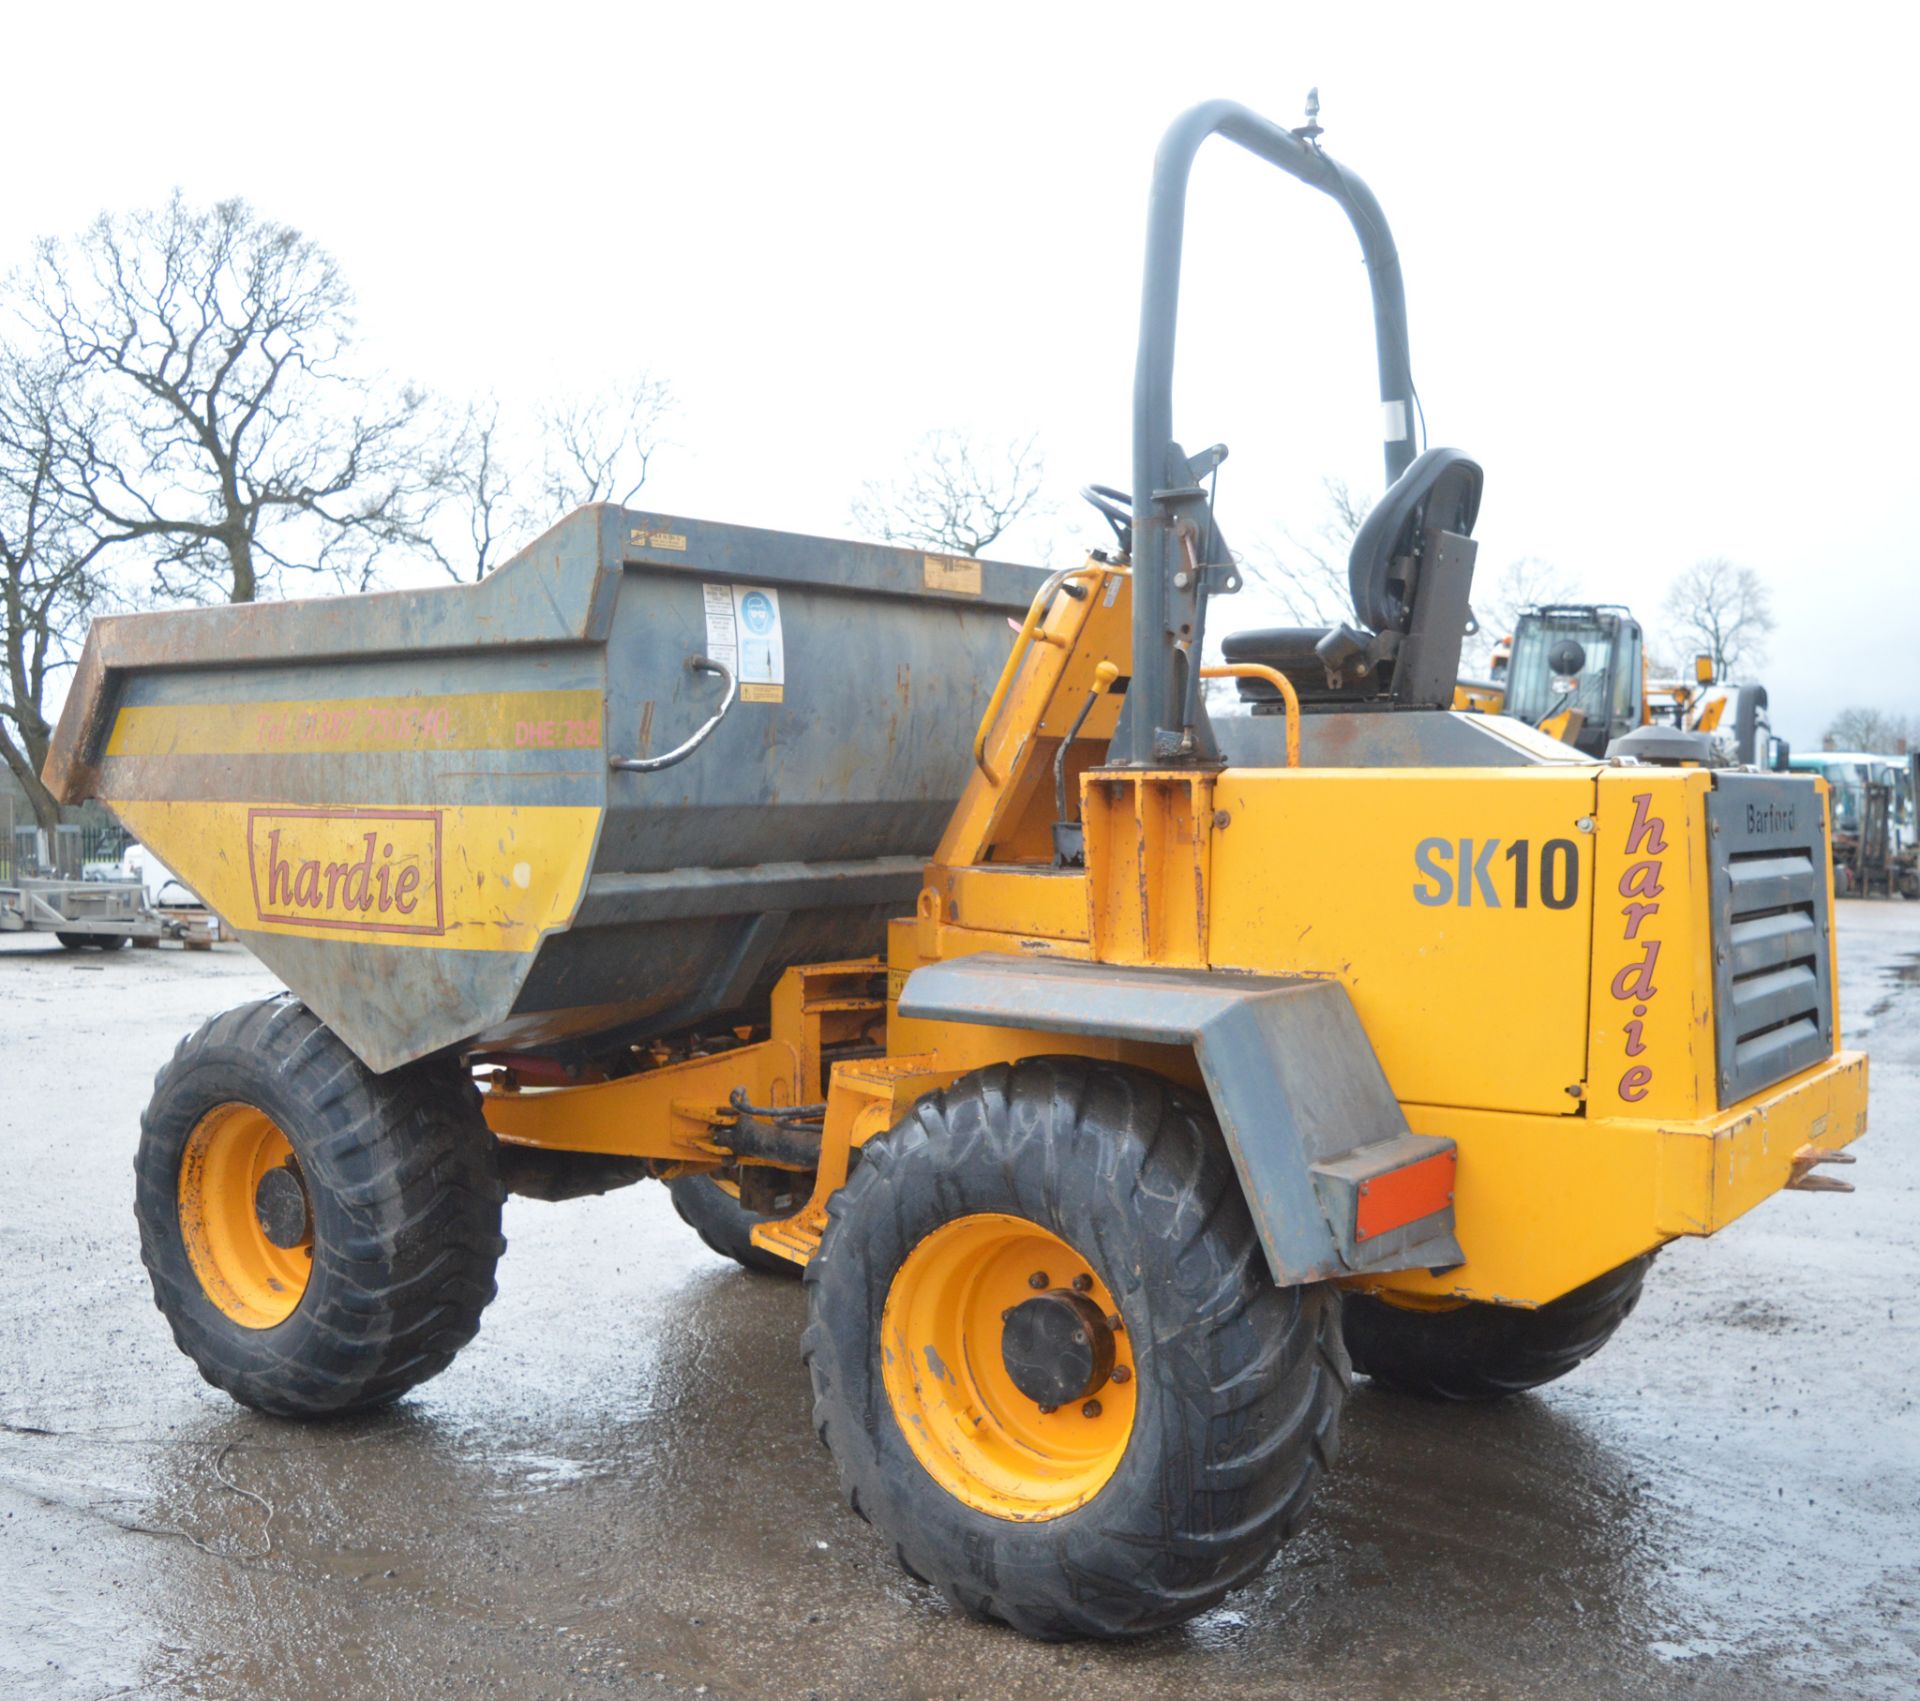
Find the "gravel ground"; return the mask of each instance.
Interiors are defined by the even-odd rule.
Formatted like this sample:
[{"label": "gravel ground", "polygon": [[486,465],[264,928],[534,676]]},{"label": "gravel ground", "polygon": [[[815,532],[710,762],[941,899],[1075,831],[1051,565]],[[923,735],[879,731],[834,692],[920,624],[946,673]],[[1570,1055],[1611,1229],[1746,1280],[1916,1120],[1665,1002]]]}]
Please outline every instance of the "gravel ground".
[{"label": "gravel ground", "polygon": [[798,1284],[748,1276],[706,1254],[651,1186],[558,1206],[510,1201],[499,1296],[478,1339],[449,1372],[385,1415],[303,1428],[250,1415],[200,1383],[152,1307],[131,1217],[131,1154],[150,1079],[181,1033],[218,1009],[272,990],[273,979],[239,947],[72,957],[35,938],[0,940],[0,1026],[10,1078],[0,1111],[11,1207],[0,1223],[0,1691],[8,1696],[347,1696],[648,1694],[1031,1697],[1069,1694],[1335,1697],[1910,1696],[1920,1692],[1920,1163],[1910,1136],[1920,1094],[1920,903],[1842,903],[1843,1014],[1849,1039],[1874,1051],[1873,1122],[1847,1195],[1784,1195],[1716,1239],[1671,1247],[1619,1340],[1563,1384],[1494,1409],[1443,1410],[1359,1387],[1347,1411],[1345,1453],[1303,1533],[1255,1586],[1184,1630],[1129,1647],[1039,1646],[962,1620],[895,1570],[878,1537],[843,1511],[808,1423]]}]

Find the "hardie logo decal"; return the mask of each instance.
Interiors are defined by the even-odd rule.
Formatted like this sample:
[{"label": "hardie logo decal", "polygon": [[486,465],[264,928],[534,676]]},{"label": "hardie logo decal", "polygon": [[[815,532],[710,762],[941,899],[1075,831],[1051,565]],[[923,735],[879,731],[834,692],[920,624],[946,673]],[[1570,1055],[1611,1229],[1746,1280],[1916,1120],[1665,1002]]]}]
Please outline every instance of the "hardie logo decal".
[{"label": "hardie logo decal", "polygon": [[[1644,1021],[1659,990],[1654,978],[1662,941],[1655,937],[1641,938],[1641,924],[1660,913],[1660,898],[1664,891],[1663,859],[1667,851],[1663,818],[1651,814],[1652,793],[1634,795],[1634,813],[1625,845],[1625,855],[1639,858],[1624,871],[1618,884],[1619,895],[1628,900],[1620,909],[1625,922],[1622,942],[1639,945],[1639,953],[1616,972],[1609,989],[1614,1000],[1631,1005],[1631,1018],[1624,1023],[1626,1057],[1633,1060],[1649,1050],[1643,1038]],[[1654,1068],[1649,1063],[1629,1063],[1615,1089],[1621,1099],[1634,1104],[1646,1098],[1654,1080]]]},{"label": "hardie logo decal", "polygon": [[250,809],[246,834],[255,909],[260,922],[340,930],[437,935],[445,932],[441,868],[441,811],[433,810],[315,809]]}]

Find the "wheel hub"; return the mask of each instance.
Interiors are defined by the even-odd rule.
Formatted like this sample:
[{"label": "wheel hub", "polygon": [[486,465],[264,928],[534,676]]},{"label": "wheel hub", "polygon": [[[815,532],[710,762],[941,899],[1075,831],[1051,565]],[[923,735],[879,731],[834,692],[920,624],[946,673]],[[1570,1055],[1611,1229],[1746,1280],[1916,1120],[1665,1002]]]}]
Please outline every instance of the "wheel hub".
[{"label": "wheel hub", "polygon": [[971,1213],[949,1219],[920,1238],[893,1274],[880,1324],[881,1372],[889,1404],[910,1450],[933,1479],[965,1505],[992,1516],[1022,1522],[1058,1518],[1089,1502],[1114,1475],[1127,1451],[1138,1404],[1138,1374],[1116,1300],[1090,1261],[1061,1236],[1029,1219],[1002,1213]]},{"label": "wheel hub", "polygon": [[1002,1360],[1014,1387],[1043,1408],[1050,1409],[1088,1398],[1108,1381],[1115,1364],[1115,1338],[1104,1313],[1082,1294],[1054,1289],[1024,1302],[1007,1312],[1001,1339]]},{"label": "wheel hub", "polygon": [[255,1190],[254,1207],[261,1230],[271,1244],[286,1251],[307,1244],[312,1238],[311,1207],[304,1184],[290,1161],[269,1170],[261,1177]]},{"label": "wheel hub", "polygon": [[228,1102],[211,1108],[196,1123],[181,1154],[177,1197],[179,1234],[207,1301],[244,1329],[270,1329],[285,1321],[298,1308],[313,1271],[314,1224],[307,1189],[286,1133],[262,1110],[242,1102]]}]

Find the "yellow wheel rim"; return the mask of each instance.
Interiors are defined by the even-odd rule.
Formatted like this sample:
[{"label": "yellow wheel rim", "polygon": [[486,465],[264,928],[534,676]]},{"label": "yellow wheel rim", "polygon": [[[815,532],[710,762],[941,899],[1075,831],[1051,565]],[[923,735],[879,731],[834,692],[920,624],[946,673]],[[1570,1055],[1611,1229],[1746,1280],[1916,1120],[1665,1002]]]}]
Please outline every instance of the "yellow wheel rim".
[{"label": "yellow wheel rim", "polygon": [[979,1213],[946,1223],[915,1246],[894,1277],[881,1322],[882,1379],[896,1419],[921,1465],[948,1493],[978,1511],[1013,1521],[1041,1521],[1065,1515],[1093,1498],[1117,1470],[1133,1430],[1137,1388],[1132,1347],[1123,1327],[1113,1332],[1114,1370],[1090,1396],[1046,1409],[1017,1387],[1002,1352],[1003,1318],[1015,1308],[1045,1292],[1077,1294],[1110,1318],[1118,1315],[1112,1296],[1090,1263],[1066,1241],[1024,1218]]},{"label": "yellow wheel rim", "polygon": [[179,1220],[188,1258],[206,1296],[227,1316],[244,1327],[266,1330],[284,1321],[297,1307],[311,1277],[311,1228],[299,1244],[282,1247],[269,1238],[257,1205],[263,1181],[271,1171],[290,1169],[299,1176],[291,1145],[277,1124],[256,1107],[231,1102],[205,1114],[190,1133],[179,1172]]}]

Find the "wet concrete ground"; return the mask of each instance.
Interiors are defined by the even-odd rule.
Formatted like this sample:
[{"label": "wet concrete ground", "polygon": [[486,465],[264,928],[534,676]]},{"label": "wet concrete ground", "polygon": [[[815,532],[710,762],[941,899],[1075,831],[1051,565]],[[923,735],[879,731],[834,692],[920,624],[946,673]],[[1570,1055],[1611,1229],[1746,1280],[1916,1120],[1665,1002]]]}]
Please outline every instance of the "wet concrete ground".
[{"label": "wet concrete ground", "polygon": [[185,1029],[274,983],[239,947],[72,957],[30,938],[0,941],[1,1144],[8,1183],[0,1227],[0,1695],[329,1696],[681,1694],[861,1697],[1218,1696],[1909,1696],[1920,1686],[1920,903],[1841,904],[1843,1021],[1874,1053],[1872,1133],[1858,1149],[1857,1195],[1785,1195],[1714,1240],[1673,1246],[1617,1342],[1563,1384],[1494,1409],[1439,1409],[1359,1387],[1347,1411],[1345,1452],[1305,1531],[1257,1585],[1189,1628],[1133,1647],[1039,1646],[964,1621],[898,1573],[877,1535],[843,1511],[808,1421],[799,1285],[751,1277],[706,1254],[653,1187],[557,1206],[511,1201],[499,1295],[476,1342],[445,1375],[381,1417],[305,1427],[253,1416],[201,1384],[151,1305],[130,1212],[130,1160],[149,1079]]}]

